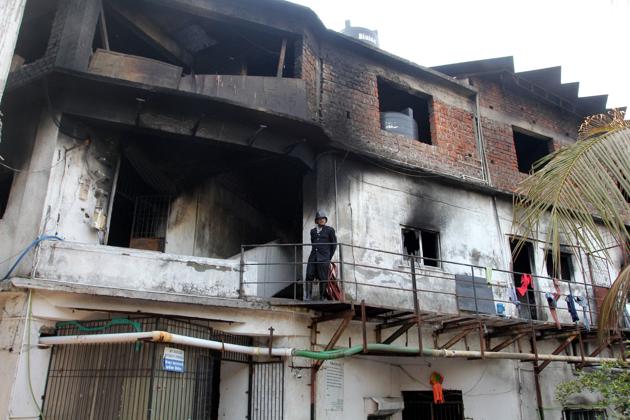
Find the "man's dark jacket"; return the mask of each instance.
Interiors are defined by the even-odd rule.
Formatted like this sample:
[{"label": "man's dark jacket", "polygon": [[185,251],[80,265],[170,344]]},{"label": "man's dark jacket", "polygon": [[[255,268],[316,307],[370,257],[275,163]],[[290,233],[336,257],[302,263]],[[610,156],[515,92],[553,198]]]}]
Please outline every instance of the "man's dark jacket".
[{"label": "man's dark jacket", "polygon": [[[327,262],[331,260],[336,250],[337,246],[336,244],[337,240],[335,230],[331,227],[324,225],[319,233],[317,232],[317,228],[313,228],[310,232],[311,238],[312,248],[308,262]],[[320,244],[328,244],[333,242],[333,245],[317,245]]]}]

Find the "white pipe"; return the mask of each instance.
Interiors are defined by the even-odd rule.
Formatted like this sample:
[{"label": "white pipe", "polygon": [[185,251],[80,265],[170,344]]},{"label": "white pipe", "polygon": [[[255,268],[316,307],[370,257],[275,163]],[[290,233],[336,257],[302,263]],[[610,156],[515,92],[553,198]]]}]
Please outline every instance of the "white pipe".
[{"label": "white pipe", "polygon": [[[222,351],[226,351],[256,356],[262,356],[269,355],[269,348],[245,346],[173,334],[163,331],[105,334],[40,337],[39,345],[59,345],[113,343],[132,343],[140,340],[184,345]],[[442,349],[423,349],[423,356],[441,358],[478,358],[523,360],[532,361],[536,360],[545,361],[598,363],[619,361],[617,359],[611,358],[588,357],[561,355],[524,353],[504,352],[486,352]],[[290,348],[271,348],[271,356],[282,357],[292,357],[294,349]]]},{"label": "white pipe", "polygon": [[[140,340],[185,345],[223,351],[227,351],[257,356],[269,355],[269,348],[245,346],[173,334],[163,331],[153,331],[151,332],[125,333],[109,334],[77,335],[40,337],[39,342],[42,345],[57,345],[88,344],[111,343],[132,343]],[[293,349],[289,348],[271,348],[271,356],[287,357],[291,356]]]}]

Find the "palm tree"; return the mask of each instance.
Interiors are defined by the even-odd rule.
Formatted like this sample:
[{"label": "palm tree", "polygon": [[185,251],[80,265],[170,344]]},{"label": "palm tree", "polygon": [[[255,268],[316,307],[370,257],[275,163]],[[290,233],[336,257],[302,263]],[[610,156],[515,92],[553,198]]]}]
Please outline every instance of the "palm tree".
[{"label": "palm tree", "polygon": [[624,257],[621,271],[615,280],[602,306],[598,322],[600,338],[604,339],[611,330],[617,330],[624,312],[630,290],[630,266],[629,255],[630,233],[627,226],[630,220],[630,121],[624,121],[624,111],[614,110],[606,114],[597,115],[587,118],[580,127],[578,141],[570,146],[561,148],[537,162],[530,176],[518,185],[514,201],[514,229],[525,236],[536,237],[539,232],[546,236],[548,249],[552,252],[554,268],[558,266],[560,259],[560,243],[583,246],[588,253],[601,253],[612,262],[610,250],[620,248]]}]

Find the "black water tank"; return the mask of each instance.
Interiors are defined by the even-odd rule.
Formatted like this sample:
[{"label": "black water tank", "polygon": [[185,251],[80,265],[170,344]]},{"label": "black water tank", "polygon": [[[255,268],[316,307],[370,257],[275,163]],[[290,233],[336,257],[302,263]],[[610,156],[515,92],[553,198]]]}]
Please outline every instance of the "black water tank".
[{"label": "black water tank", "polygon": [[382,112],[380,115],[382,129],[387,131],[392,132],[416,139],[419,139],[418,126],[416,122],[413,118],[413,111],[411,108],[407,108],[400,112]]}]

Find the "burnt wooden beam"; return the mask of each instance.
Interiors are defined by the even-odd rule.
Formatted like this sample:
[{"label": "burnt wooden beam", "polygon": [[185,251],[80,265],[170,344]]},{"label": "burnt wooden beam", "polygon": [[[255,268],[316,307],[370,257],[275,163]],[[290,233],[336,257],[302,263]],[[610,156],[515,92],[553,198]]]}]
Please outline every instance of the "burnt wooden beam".
[{"label": "burnt wooden beam", "polygon": [[194,60],[192,55],[176,41],[143,13],[135,6],[131,6],[131,2],[120,2],[112,1],[110,4],[112,10],[121,21],[128,26],[148,43],[159,50],[167,57],[181,64],[191,67]]},{"label": "burnt wooden beam", "polygon": [[287,43],[287,39],[283,38],[280,52],[277,70],[277,77],[282,77],[284,68],[286,51]]},{"label": "burnt wooden beam", "polygon": [[63,25],[58,39],[57,50],[55,61],[55,66],[74,70],[83,71],[87,70],[92,50],[92,46],[97,24],[102,7],[101,0],[68,0],[60,2],[60,8],[64,9],[59,11],[64,18]]},{"label": "burnt wooden beam", "polygon": [[412,327],[418,323],[414,321],[412,321],[400,327],[387,338],[383,341],[383,344],[390,344],[396,340],[398,338],[405,333]]},{"label": "burnt wooden beam", "polygon": [[[553,356],[558,354],[568,347],[574,339],[578,337],[578,334],[575,334],[565,339],[566,340],[552,352]],[[536,367],[535,368],[536,373],[540,373],[547,366],[552,362],[550,360],[546,360],[541,363]]]},{"label": "burnt wooden beam", "polygon": [[110,50],[109,39],[106,21],[104,10],[101,4],[101,8],[99,16],[99,23],[98,21],[99,26],[100,36],[103,44],[103,48],[106,50]]}]

